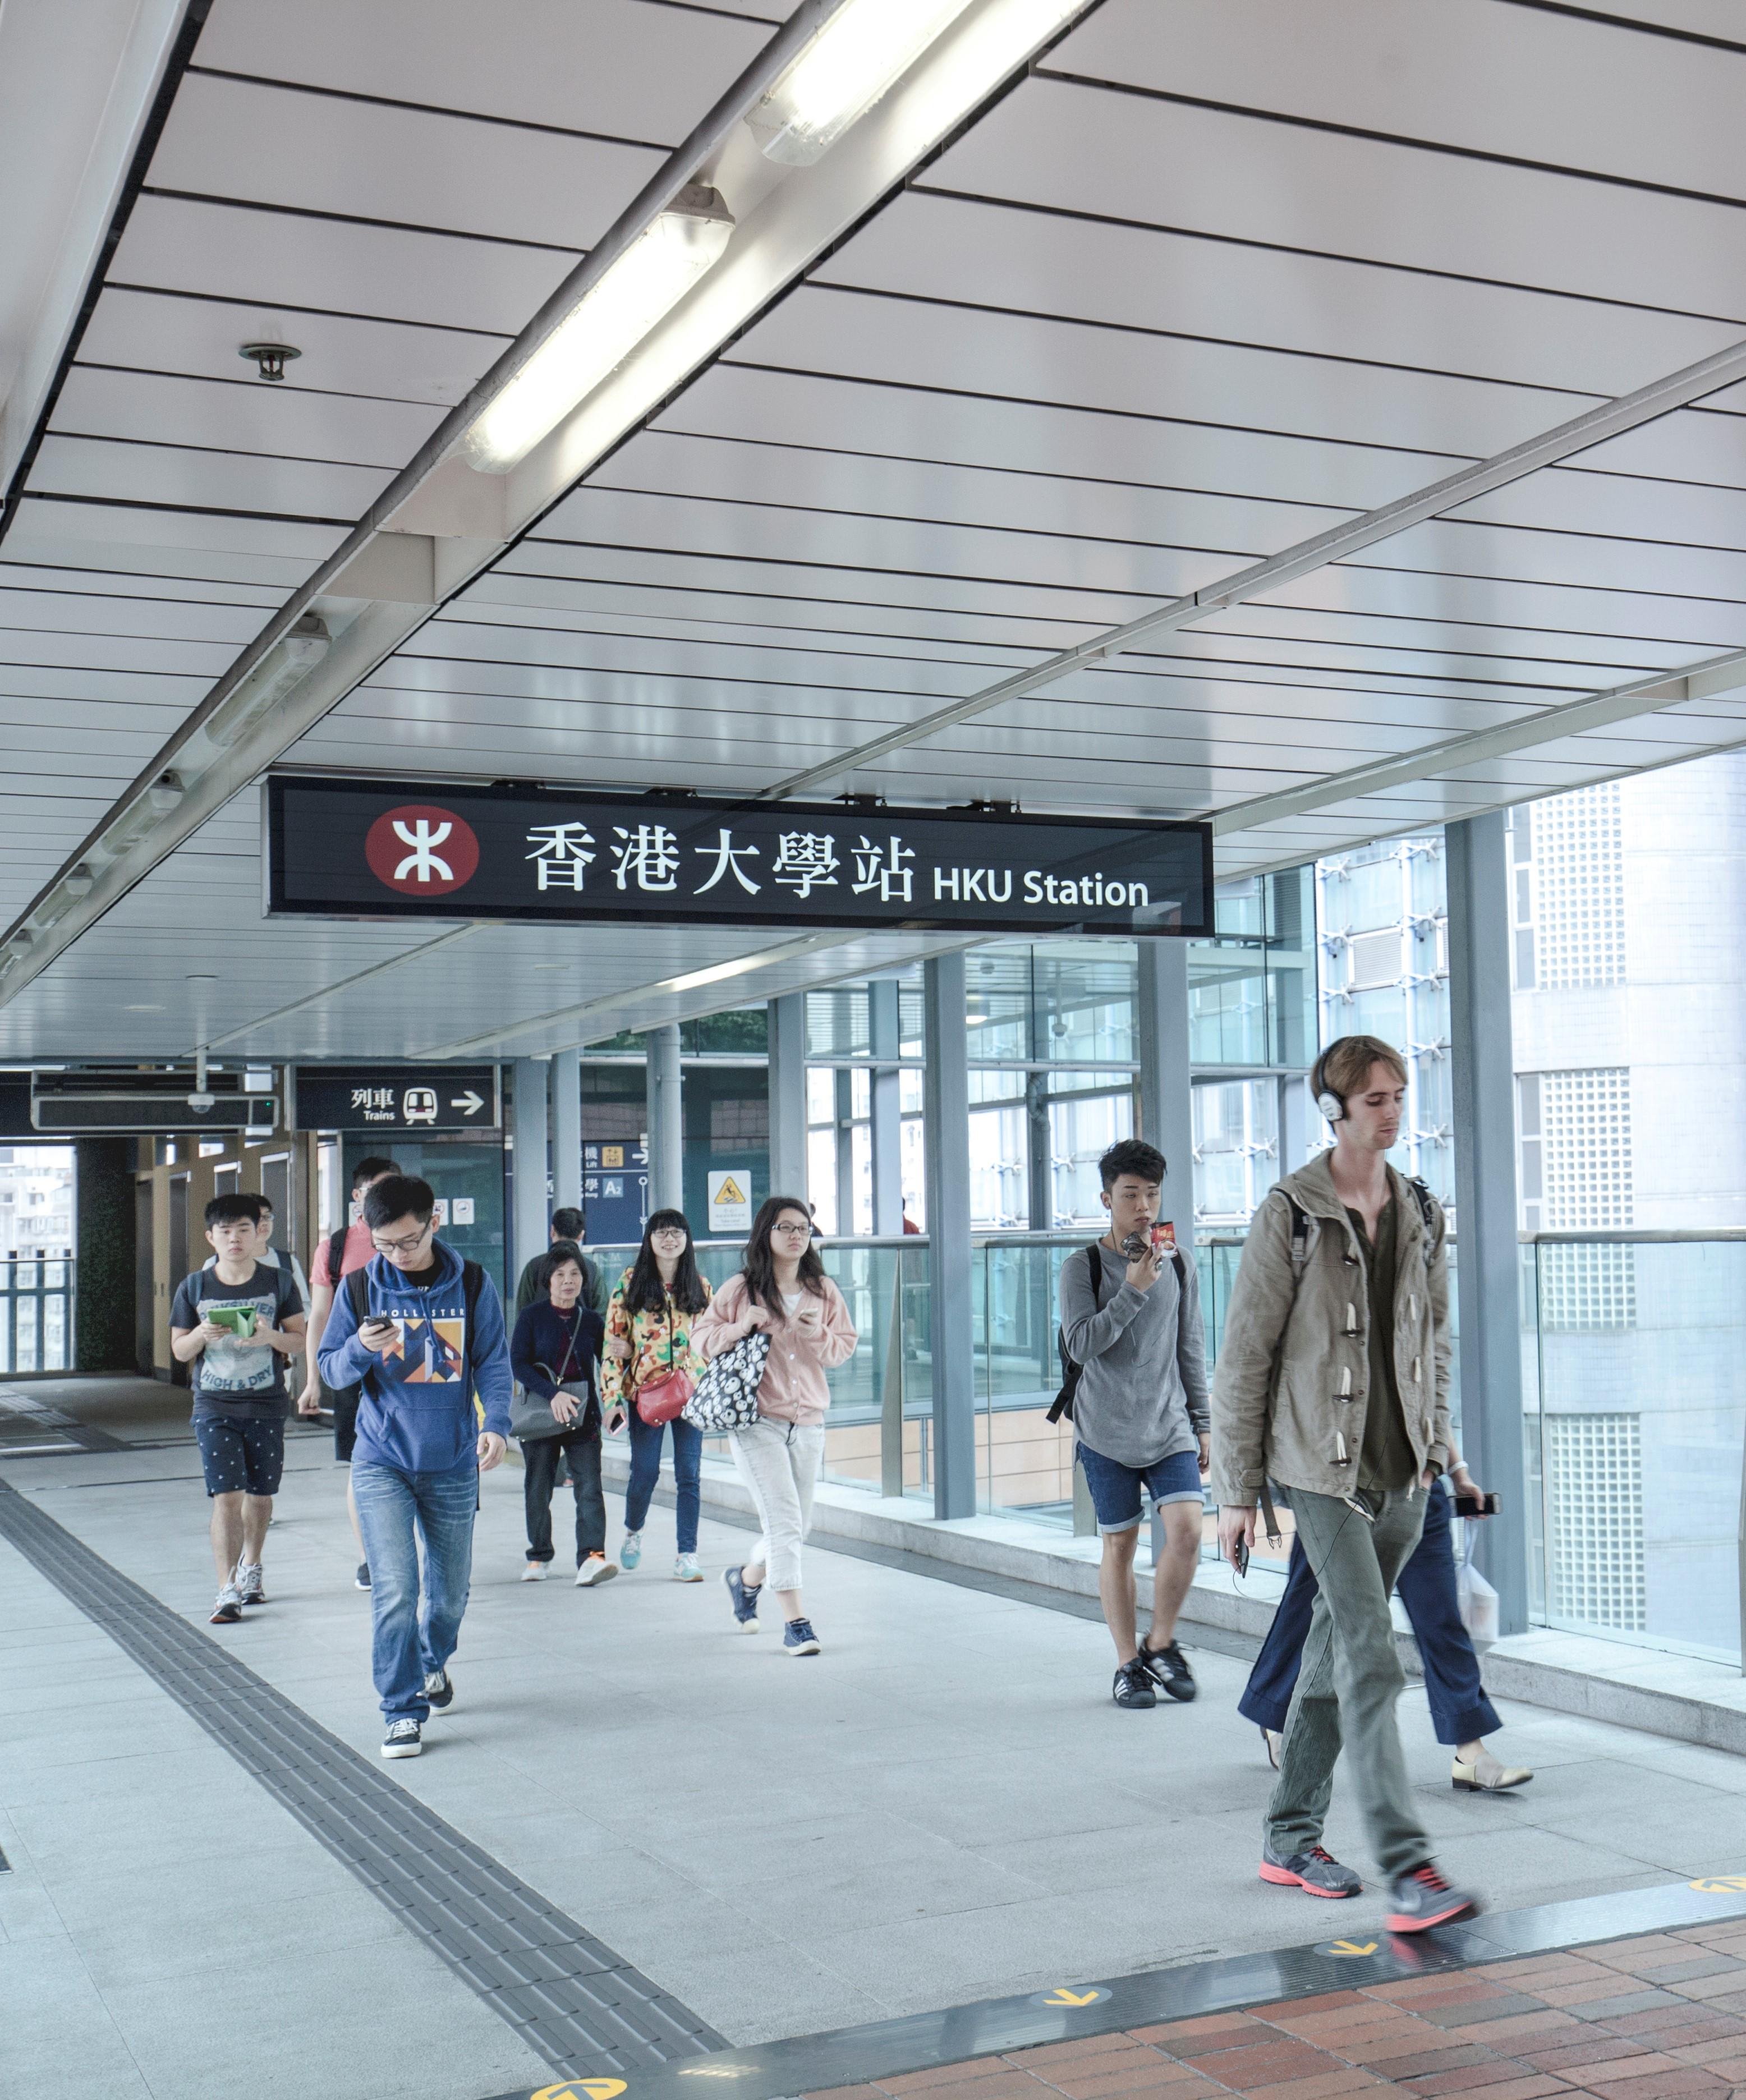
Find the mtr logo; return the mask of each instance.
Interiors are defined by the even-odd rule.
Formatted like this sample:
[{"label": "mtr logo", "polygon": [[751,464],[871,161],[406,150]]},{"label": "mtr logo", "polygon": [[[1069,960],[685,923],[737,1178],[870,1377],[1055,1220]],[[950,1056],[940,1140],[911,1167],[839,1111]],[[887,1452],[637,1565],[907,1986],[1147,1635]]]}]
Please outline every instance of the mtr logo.
[{"label": "mtr logo", "polygon": [[479,860],[479,845],[473,829],[455,813],[437,806],[408,805],[387,811],[372,824],[365,840],[365,857],[372,871],[384,885],[399,893],[415,897],[443,897],[464,886],[476,872]]}]

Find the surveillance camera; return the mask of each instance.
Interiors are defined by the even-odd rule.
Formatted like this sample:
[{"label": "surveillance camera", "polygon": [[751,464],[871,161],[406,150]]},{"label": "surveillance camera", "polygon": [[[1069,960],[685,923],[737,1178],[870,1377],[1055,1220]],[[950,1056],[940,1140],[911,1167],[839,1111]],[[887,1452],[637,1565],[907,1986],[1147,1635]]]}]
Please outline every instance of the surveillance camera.
[{"label": "surveillance camera", "polygon": [[196,1092],[186,1097],[186,1105],[196,1114],[206,1114],[216,1105],[216,1097],[209,1092]]}]

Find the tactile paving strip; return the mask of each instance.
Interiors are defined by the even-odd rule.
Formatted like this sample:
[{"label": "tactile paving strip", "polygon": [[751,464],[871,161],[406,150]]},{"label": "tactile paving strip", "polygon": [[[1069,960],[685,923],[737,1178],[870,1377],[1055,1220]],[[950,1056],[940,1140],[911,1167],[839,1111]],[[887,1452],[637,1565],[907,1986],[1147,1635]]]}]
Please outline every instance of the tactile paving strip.
[{"label": "tactile paving strip", "polygon": [[134,1660],[563,2077],[656,2067],[677,2058],[725,2047],[723,2037],[218,1645],[103,1560],[24,1496],[0,1481],[0,1534]]},{"label": "tactile paving strip", "polygon": [[[129,1446],[109,1432],[81,1423],[49,1402],[15,1385],[0,1385],[0,1455],[31,1455],[35,1452],[71,1448],[87,1452],[109,1452],[124,1450]],[[8,1445],[20,1446],[15,1454],[8,1452]]]}]

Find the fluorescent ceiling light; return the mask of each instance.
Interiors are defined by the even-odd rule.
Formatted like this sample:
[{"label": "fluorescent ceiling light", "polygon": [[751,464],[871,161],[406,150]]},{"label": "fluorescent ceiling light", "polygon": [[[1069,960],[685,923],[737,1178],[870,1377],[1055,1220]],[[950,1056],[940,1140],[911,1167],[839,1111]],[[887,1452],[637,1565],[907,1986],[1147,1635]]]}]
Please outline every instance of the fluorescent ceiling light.
[{"label": "fluorescent ceiling light", "polygon": [[804,166],[820,159],[841,134],[878,101],[968,3],[968,0],[845,0],[746,120],[763,152],[771,161]]},{"label": "fluorescent ceiling light", "polygon": [[486,473],[505,474],[616,368],[716,261],[727,245],[734,223],[717,192],[702,185],[690,185],[629,245],[476,419],[461,442],[461,455],[474,467]]}]

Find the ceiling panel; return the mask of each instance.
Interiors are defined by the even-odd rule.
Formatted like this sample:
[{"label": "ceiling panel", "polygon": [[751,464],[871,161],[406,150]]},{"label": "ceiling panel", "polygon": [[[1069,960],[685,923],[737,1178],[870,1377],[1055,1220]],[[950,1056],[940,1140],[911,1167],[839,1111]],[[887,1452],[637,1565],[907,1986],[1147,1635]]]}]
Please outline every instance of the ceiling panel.
[{"label": "ceiling panel", "polygon": [[1237,240],[1733,320],[1746,320],[1746,222],[1734,205],[1669,196],[1541,170],[1425,150],[1412,143],[1335,133],[1233,110],[1210,109],[1036,75],[1009,96],[933,165],[930,185],[1106,218],[1131,218]]},{"label": "ceiling panel", "polygon": [[[1494,0],[1441,0],[1429,10],[1409,0],[1325,0],[1314,10],[1281,0],[1109,0],[1049,55],[1052,70],[1116,79],[1159,93],[1289,114],[1298,120],[1442,143],[1488,156],[1589,171],[1629,181],[1746,201],[1746,143],[1736,117],[1746,94],[1746,55],[1585,20],[1575,10],[1545,11]],[[1746,29],[1737,7],[1721,6],[1735,38]]]},{"label": "ceiling panel", "polygon": [[51,434],[43,440],[29,483],[33,492],[170,506],[286,517],[349,525],[393,479],[386,470],[148,443],[121,443]]},{"label": "ceiling panel", "polygon": [[1303,354],[1529,385],[1557,393],[1619,394],[1731,344],[1739,330],[1730,324],[1488,283],[1378,267],[1366,262],[1047,213],[916,189],[878,216],[814,272],[815,281],[1023,312],[1045,312],[1121,328],[1288,349]]},{"label": "ceiling panel", "polygon": [[574,254],[593,245],[655,172],[664,157],[659,148],[335,96],[196,73],[184,82],[148,173],[150,188],[526,243],[552,245]]},{"label": "ceiling panel", "polygon": [[134,207],[110,269],[110,284],[328,312],[514,335],[569,272],[576,258],[554,250],[249,209],[244,205],[147,195]]},{"label": "ceiling panel", "polygon": [[274,0],[218,0],[197,49],[200,66],[305,83],[382,100],[474,112],[524,124],[674,146],[693,128],[790,10],[783,4],[759,8],[671,6],[660,0],[495,0],[487,15],[465,0],[301,0],[291,9]]}]

